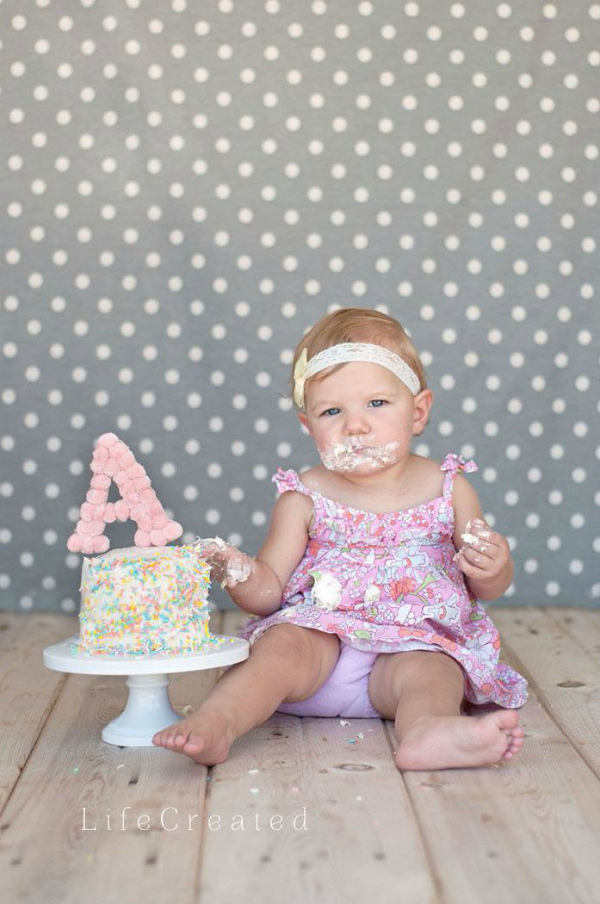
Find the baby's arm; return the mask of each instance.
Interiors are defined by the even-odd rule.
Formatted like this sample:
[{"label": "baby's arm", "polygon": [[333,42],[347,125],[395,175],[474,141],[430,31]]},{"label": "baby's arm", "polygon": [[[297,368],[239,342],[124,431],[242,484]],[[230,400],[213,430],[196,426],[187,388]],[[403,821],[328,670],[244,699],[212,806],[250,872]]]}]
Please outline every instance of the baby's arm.
[{"label": "baby's arm", "polygon": [[204,555],[214,569],[215,577],[225,576],[225,586],[234,602],[241,608],[252,614],[266,616],[278,610],[282,601],[283,590],[295,568],[304,555],[308,539],[308,522],[312,508],[311,500],[297,493],[287,492],[277,498],[272,515],[269,537],[254,560],[229,544],[224,544],[224,548],[215,549],[215,544],[205,548]]},{"label": "baby's arm", "polygon": [[[459,568],[463,571],[474,596],[482,600],[493,600],[502,595],[513,579],[514,567],[507,540],[500,534],[494,531],[485,523],[477,494],[463,475],[459,474],[455,477],[453,497],[455,521],[453,541],[458,552],[455,559]],[[461,534],[469,535],[468,540],[463,540]]]}]

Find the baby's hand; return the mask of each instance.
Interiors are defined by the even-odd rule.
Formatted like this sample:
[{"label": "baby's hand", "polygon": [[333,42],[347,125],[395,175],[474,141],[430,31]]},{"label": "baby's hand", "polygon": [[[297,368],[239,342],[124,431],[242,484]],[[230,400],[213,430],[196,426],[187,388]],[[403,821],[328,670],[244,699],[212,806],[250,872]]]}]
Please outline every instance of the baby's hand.
[{"label": "baby's hand", "polygon": [[218,536],[214,538],[199,539],[195,545],[199,552],[211,567],[211,575],[220,582],[221,588],[232,587],[246,580],[251,574],[254,560],[249,557],[232,545],[227,543]]},{"label": "baby's hand", "polygon": [[510,559],[510,550],[508,542],[501,534],[494,532],[486,522],[480,519],[472,519],[467,522],[466,531],[460,536],[465,545],[461,547],[455,555],[454,560],[462,571],[470,578],[477,581],[492,581],[502,573]]}]

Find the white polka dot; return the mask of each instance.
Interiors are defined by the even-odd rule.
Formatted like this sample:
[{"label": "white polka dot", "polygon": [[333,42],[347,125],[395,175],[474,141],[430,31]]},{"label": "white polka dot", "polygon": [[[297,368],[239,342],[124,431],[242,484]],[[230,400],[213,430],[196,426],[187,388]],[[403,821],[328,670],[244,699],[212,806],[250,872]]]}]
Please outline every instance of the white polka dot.
[{"label": "white polka dot", "polygon": [[256,511],[252,513],[251,520],[254,525],[259,527],[264,525],[267,521],[267,517],[265,513],[261,511]]},{"label": "white polka dot", "polygon": [[194,439],[191,439],[185,442],[185,450],[188,455],[197,455],[201,448],[201,445],[199,441]]}]

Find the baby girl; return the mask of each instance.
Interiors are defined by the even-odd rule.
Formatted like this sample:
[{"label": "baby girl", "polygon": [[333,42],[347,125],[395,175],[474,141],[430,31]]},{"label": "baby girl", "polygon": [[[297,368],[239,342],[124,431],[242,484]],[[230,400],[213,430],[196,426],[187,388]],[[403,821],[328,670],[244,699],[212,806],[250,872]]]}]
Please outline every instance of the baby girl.
[{"label": "baby girl", "polygon": [[[499,660],[499,634],[480,602],[500,598],[513,579],[513,565],[507,540],[485,522],[477,495],[464,475],[478,467],[449,452],[441,463],[411,452],[412,438],[421,434],[428,422],[433,399],[419,355],[406,332],[394,318],[367,308],[339,309],[321,319],[300,341],[294,355],[292,384],[299,420],[315,443],[322,464],[300,474],[279,468],[273,478],[278,491],[267,540],[254,560],[219,538],[199,542],[199,550],[236,604],[251,615],[240,634],[250,641],[249,659],[227,668],[204,703],[189,717],[157,733],[152,742],[210,765],[226,760],[231,742],[278,711],[299,715],[394,719],[397,744],[394,761],[402,771],[497,765],[518,754],[524,736],[516,710],[527,701],[526,679]],[[465,716],[463,704],[497,704],[483,715]]]}]

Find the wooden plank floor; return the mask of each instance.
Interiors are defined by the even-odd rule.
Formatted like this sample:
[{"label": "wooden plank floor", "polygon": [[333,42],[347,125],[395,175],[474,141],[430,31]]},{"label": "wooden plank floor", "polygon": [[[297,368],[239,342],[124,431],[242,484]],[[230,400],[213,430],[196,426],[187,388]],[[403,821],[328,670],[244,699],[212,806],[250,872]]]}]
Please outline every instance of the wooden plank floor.
[{"label": "wooden plank floor", "polygon": [[[100,729],[124,708],[127,692],[124,678],[66,675],[45,669],[41,650],[77,632],[77,619],[61,615],[0,613],[0,810],[0,902],[41,904],[133,904],[143,900],[157,904],[344,904],[374,900],[381,904],[600,904],[600,612],[566,608],[494,608],[491,615],[502,633],[503,657],[530,680],[530,699],[521,714],[527,740],[519,757],[499,768],[400,773],[393,763],[393,723],[379,720],[298,718],[280,713],[235,742],[227,762],[208,769],[163,748],[118,748],[101,742]],[[169,696],[182,714],[203,701],[219,671],[172,675]],[[242,612],[215,613],[211,630],[230,634],[246,618]]]}]

